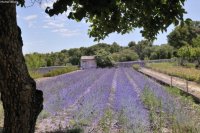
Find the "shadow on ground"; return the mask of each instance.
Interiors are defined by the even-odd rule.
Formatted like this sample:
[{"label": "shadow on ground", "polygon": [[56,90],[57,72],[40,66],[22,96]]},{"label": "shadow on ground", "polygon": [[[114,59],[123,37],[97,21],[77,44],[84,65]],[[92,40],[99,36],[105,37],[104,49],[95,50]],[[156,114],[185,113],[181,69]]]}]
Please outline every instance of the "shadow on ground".
[{"label": "shadow on ground", "polygon": [[[49,132],[45,132],[48,133],[83,133],[83,130],[79,128],[77,128],[75,129],[64,130],[60,130]],[[3,133],[3,128],[0,127],[0,133]]]},{"label": "shadow on ground", "polygon": [[83,130],[79,128],[75,128],[75,129],[61,130],[54,131],[48,132],[45,133],[83,133]]}]

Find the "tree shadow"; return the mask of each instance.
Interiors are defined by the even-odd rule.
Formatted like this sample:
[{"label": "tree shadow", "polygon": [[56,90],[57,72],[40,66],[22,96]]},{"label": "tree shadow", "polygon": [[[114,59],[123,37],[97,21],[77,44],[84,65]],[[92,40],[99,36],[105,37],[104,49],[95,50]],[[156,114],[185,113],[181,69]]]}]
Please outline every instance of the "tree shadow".
[{"label": "tree shadow", "polygon": [[59,130],[47,132],[45,133],[83,133],[83,130],[80,128],[75,128],[73,129]]},{"label": "tree shadow", "polygon": [[[45,133],[83,133],[83,130],[79,128],[75,128],[73,129],[59,130],[47,132]],[[3,133],[3,129],[4,128],[0,127],[0,133]]]}]

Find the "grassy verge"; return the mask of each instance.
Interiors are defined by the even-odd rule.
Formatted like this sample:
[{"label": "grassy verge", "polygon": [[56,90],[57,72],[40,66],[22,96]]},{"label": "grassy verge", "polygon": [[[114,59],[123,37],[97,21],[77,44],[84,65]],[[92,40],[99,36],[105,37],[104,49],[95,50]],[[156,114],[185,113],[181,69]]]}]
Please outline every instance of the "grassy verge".
[{"label": "grassy verge", "polygon": [[166,86],[164,89],[170,94],[175,97],[177,97],[177,99],[179,99],[183,102],[181,103],[188,104],[190,107],[191,105],[194,109],[198,110],[198,111],[200,115],[200,104],[197,102],[196,102],[194,98],[190,95],[175,87],[172,87]]},{"label": "grassy verge", "polygon": [[139,64],[135,64],[131,67],[134,67],[132,68],[138,71],[140,69],[140,65]]},{"label": "grassy verge", "polygon": [[112,112],[109,108],[108,111],[107,109],[103,117],[101,118],[100,123],[101,130],[105,133],[110,133],[110,129],[113,115],[112,116]]},{"label": "grassy verge", "polygon": [[50,77],[60,75],[66,73],[67,73],[78,70],[79,68],[75,66],[69,66],[71,67],[62,68],[54,70],[51,71],[43,75],[43,77]]},{"label": "grassy verge", "polygon": [[69,66],[65,68],[59,68],[55,70],[53,70],[45,74],[41,74],[35,71],[29,71],[30,76],[35,79],[45,77],[51,77],[67,73],[78,70],[80,69],[76,66]]},{"label": "grassy verge", "polygon": [[0,127],[3,127],[4,114],[4,111],[3,106],[1,100],[0,103]]},{"label": "grassy verge", "polygon": [[43,75],[35,71],[29,71],[30,76],[35,79],[43,77]]},{"label": "grassy verge", "polygon": [[165,91],[174,97],[174,103],[179,103],[177,108],[175,105],[177,104],[173,104],[173,106],[167,108],[170,110],[166,110],[166,107],[163,107],[164,103],[166,105],[170,105],[171,103],[169,100],[166,104],[166,101],[162,101],[162,99],[156,96],[153,91],[148,88],[145,88],[142,97],[142,101],[149,111],[149,117],[152,131],[155,133],[163,132],[164,131],[176,133],[193,133],[200,132],[199,124],[200,124],[199,118],[200,116],[200,108],[199,104],[196,104],[191,97],[186,95],[183,93],[178,89],[177,88],[165,87]]},{"label": "grassy verge", "polygon": [[142,100],[144,104],[149,111],[149,115],[150,125],[153,132],[158,132],[162,130],[163,125],[163,121],[164,117],[162,115],[163,111],[162,113],[162,108],[161,104],[162,106],[161,100],[157,98],[153,92],[147,88],[145,88],[142,95]]},{"label": "grassy verge", "polygon": [[193,97],[185,93],[177,88],[173,87],[165,87],[164,89],[170,94],[175,97],[179,101],[181,105],[181,109],[176,112],[178,112],[176,118],[178,120],[174,126],[175,127],[173,127],[176,132],[180,132],[187,133],[185,132],[193,133],[200,132],[200,123],[199,119],[200,115],[200,107],[199,103],[195,103]]},{"label": "grassy verge", "polygon": [[200,83],[200,70],[193,67],[186,67],[180,66],[175,63],[150,63],[146,65],[147,67],[159,72],[160,72],[173,76],[179,77],[190,81],[194,81]]}]

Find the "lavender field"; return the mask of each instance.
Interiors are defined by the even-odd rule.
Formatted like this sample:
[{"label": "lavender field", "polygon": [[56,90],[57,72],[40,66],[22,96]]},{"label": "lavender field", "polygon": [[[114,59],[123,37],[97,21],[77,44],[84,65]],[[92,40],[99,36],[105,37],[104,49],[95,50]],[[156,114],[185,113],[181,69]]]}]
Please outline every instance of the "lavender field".
[{"label": "lavender field", "polygon": [[199,106],[187,98],[184,98],[176,93],[172,88],[167,88],[161,85],[131,68],[107,68],[103,69],[91,69],[62,75],[47,79],[37,81],[37,89],[44,91],[44,108],[39,117],[36,128],[36,132],[40,133],[43,132],[52,132],[57,130],[76,129],[86,133],[136,133],[167,132],[184,133],[188,132],[195,133],[200,132],[200,110]]}]

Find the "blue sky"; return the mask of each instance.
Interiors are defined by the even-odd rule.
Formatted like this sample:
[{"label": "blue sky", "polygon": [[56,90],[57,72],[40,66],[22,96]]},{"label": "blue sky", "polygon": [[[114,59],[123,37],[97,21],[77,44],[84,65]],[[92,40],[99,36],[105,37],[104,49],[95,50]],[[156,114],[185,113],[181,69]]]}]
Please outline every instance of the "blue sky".
[{"label": "blue sky", "polygon": [[[22,32],[22,36],[24,44],[23,49],[24,54],[36,52],[42,53],[53,52],[59,51],[63,49],[75,48],[82,47],[82,46],[87,47],[97,43],[93,41],[93,38],[89,38],[87,31],[89,25],[84,22],[78,22],[71,20],[67,19],[66,15],[61,15],[49,18],[44,11],[46,6],[51,4],[49,2],[45,2],[41,4],[35,3],[32,7],[30,3],[26,3],[27,7],[23,8],[17,7],[17,14],[18,24],[21,28]],[[137,42],[144,39],[139,32],[139,29],[135,29],[132,33],[121,35],[115,33],[111,34],[105,39],[99,42],[103,42],[111,44],[115,42],[125,47],[131,40]],[[187,18],[191,18],[193,20],[200,20],[200,0],[187,0],[184,7],[188,13],[183,17]],[[159,44],[167,43],[167,35],[174,29],[173,25],[171,25],[166,33],[161,33],[157,36],[157,40],[154,41],[154,44],[161,45]]]}]

